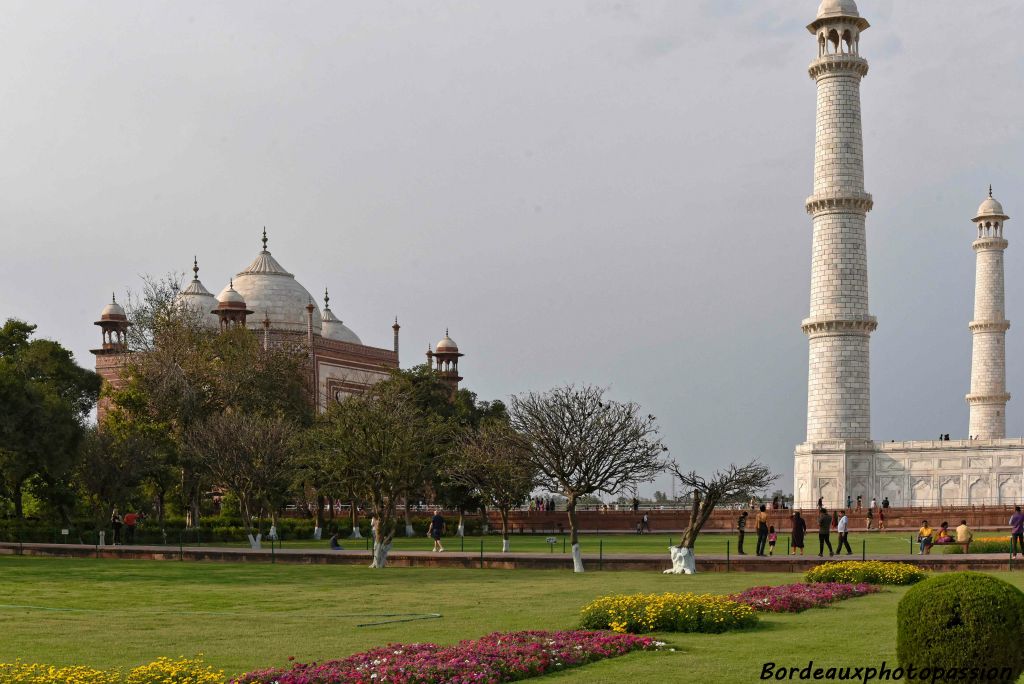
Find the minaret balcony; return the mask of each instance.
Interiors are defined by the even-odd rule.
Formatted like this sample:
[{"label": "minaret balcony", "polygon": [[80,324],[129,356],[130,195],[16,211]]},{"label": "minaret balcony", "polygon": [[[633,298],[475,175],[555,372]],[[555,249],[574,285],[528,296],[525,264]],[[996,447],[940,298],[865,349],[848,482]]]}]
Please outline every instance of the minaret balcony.
[{"label": "minaret balcony", "polygon": [[805,202],[805,207],[808,214],[814,215],[823,213],[844,212],[858,212],[865,213],[871,210],[873,206],[873,199],[871,193],[842,192],[844,193],[817,193],[807,198]]},{"label": "minaret balcony", "polygon": [[811,63],[808,69],[809,76],[815,80],[823,76],[847,73],[854,73],[864,78],[868,72],[868,62],[859,56],[851,54],[839,53],[841,54],[827,54],[819,57]]},{"label": "minaret balcony", "polygon": [[969,405],[982,404],[994,404],[999,405],[1004,404],[1010,400],[1011,396],[1009,393],[1002,393],[998,394],[969,394],[965,396],[966,400]]},{"label": "minaret balcony", "polygon": [[969,328],[971,332],[996,333],[1007,331],[1010,327],[1010,322],[1006,320],[999,321],[970,321]]},{"label": "minaret balcony", "polygon": [[836,319],[832,317],[820,318],[807,318],[802,321],[801,328],[805,334],[810,336],[836,334],[868,334],[877,329],[877,320],[875,316],[868,315],[860,317],[854,317],[847,319]]},{"label": "minaret balcony", "polygon": [[990,250],[1005,250],[1008,246],[1008,241],[1002,237],[994,236],[987,236],[976,239],[972,243],[972,248],[975,251]]}]

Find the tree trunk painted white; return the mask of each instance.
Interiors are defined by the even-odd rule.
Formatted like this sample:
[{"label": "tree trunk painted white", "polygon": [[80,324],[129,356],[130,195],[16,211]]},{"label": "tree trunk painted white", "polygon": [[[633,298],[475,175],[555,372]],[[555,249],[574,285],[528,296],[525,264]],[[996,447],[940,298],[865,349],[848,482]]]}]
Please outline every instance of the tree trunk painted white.
[{"label": "tree trunk painted white", "polygon": [[510,551],[510,541],[508,538],[504,538],[502,542],[502,553],[506,553]]},{"label": "tree trunk painted white", "polygon": [[464,537],[464,515],[460,510],[458,525],[456,533],[456,537]]},{"label": "tree trunk painted white", "polygon": [[371,564],[369,567],[373,569],[382,569],[386,567],[387,557],[391,547],[391,543],[383,544],[375,541],[373,549],[373,559]]},{"label": "tree trunk painted white", "polygon": [[105,546],[105,531],[100,531],[99,534],[98,545],[101,546]]},{"label": "tree trunk painted white", "polygon": [[579,543],[572,545],[572,555],[574,570],[575,573],[583,573],[584,571]]},{"label": "tree trunk painted white", "polygon": [[411,537],[415,536],[415,532],[413,526],[411,522],[406,522],[405,527],[405,533],[407,537]]},{"label": "tree trunk painted white", "polygon": [[322,536],[322,528],[318,526],[314,528],[313,539],[316,540],[321,540]]},{"label": "tree trunk painted white", "polygon": [[350,539],[361,539],[362,537],[359,527],[355,526],[349,536]]},{"label": "tree trunk painted white", "polygon": [[664,574],[686,574],[688,575],[696,573],[695,562],[695,557],[692,548],[674,546],[670,546],[669,549],[673,567],[664,571]]},{"label": "tree trunk painted white", "polygon": [[252,534],[248,534],[247,536],[252,549],[261,549],[262,534],[258,534],[254,536]]}]

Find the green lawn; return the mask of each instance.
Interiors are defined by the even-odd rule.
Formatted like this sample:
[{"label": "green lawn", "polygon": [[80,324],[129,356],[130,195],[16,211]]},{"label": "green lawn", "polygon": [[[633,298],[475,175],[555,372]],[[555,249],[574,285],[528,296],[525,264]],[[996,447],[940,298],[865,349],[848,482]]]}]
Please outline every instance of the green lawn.
[{"label": "green lawn", "polygon": [[[139,664],[161,656],[204,654],[209,663],[233,673],[257,667],[284,664],[290,655],[304,661],[339,657],[385,643],[419,641],[451,642],[500,630],[575,628],[579,607],[596,596],[616,592],[688,590],[726,594],[753,585],[799,581],[800,575],[731,573],[668,576],[651,572],[592,572],[580,575],[559,571],[390,568],[384,571],[345,566],[48,559],[2,556],[0,564],[0,659],[107,667]],[[803,666],[809,658],[838,665],[865,665],[894,659],[896,605],[905,590],[898,588],[795,615],[767,615],[755,631],[718,635],[656,635],[678,651],[653,654],[639,653],[547,677],[562,682],[756,682],[764,660]],[[386,613],[442,613],[442,618],[362,627],[356,624],[387,620]],[[1024,574],[999,574],[1022,587]]]}]

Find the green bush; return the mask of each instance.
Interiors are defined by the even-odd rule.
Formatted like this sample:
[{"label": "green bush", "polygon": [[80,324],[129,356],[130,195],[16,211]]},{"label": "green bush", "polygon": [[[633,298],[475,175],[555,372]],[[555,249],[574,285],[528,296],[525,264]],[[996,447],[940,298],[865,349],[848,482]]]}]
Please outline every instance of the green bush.
[{"label": "green bush", "polygon": [[807,572],[805,576],[806,581],[810,583],[820,582],[863,583],[886,585],[908,585],[917,583],[925,578],[926,574],[914,565],[906,563],[881,561],[844,561],[820,564]]},{"label": "green bush", "polygon": [[[1020,634],[1024,633],[1024,594],[1015,587],[990,575],[970,572],[959,572],[935,576],[910,589],[899,603],[897,614],[897,655],[901,667],[931,668],[933,675],[939,667],[946,673],[956,670],[960,681],[976,681],[994,671],[1001,673],[984,681],[1015,682],[1024,670],[1024,653],[1019,644]],[[979,667],[984,676],[970,671]]]}]

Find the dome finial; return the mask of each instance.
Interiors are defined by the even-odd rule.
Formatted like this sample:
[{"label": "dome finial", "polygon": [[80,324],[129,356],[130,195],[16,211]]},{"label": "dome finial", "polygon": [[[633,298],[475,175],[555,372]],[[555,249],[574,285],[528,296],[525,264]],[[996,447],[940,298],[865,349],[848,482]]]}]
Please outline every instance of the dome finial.
[{"label": "dome finial", "polygon": [[992,198],[993,197],[992,186],[990,182],[988,190],[988,194],[989,198]]},{"label": "dome finial", "polygon": [[262,236],[263,251],[267,251],[267,242],[268,242],[266,229],[264,225],[263,229]]},{"label": "dome finial", "polygon": [[230,289],[234,289],[233,286],[233,277],[231,278],[229,278],[229,287]]},{"label": "dome finial", "polygon": [[448,337],[449,335],[449,331],[448,327],[446,327],[445,332],[445,336]]},{"label": "dome finial", "polygon": [[198,274],[199,270],[197,260],[197,256],[194,256],[194,265],[192,271],[193,269],[194,275],[194,280],[198,280]]},{"label": "dome finial", "polygon": [[328,289],[329,288],[325,287],[324,296],[325,309],[329,309],[329,298]]},{"label": "dome finial", "polygon": [[114,292],[112,292],[112,303],[116,303],[116,296]]}]

